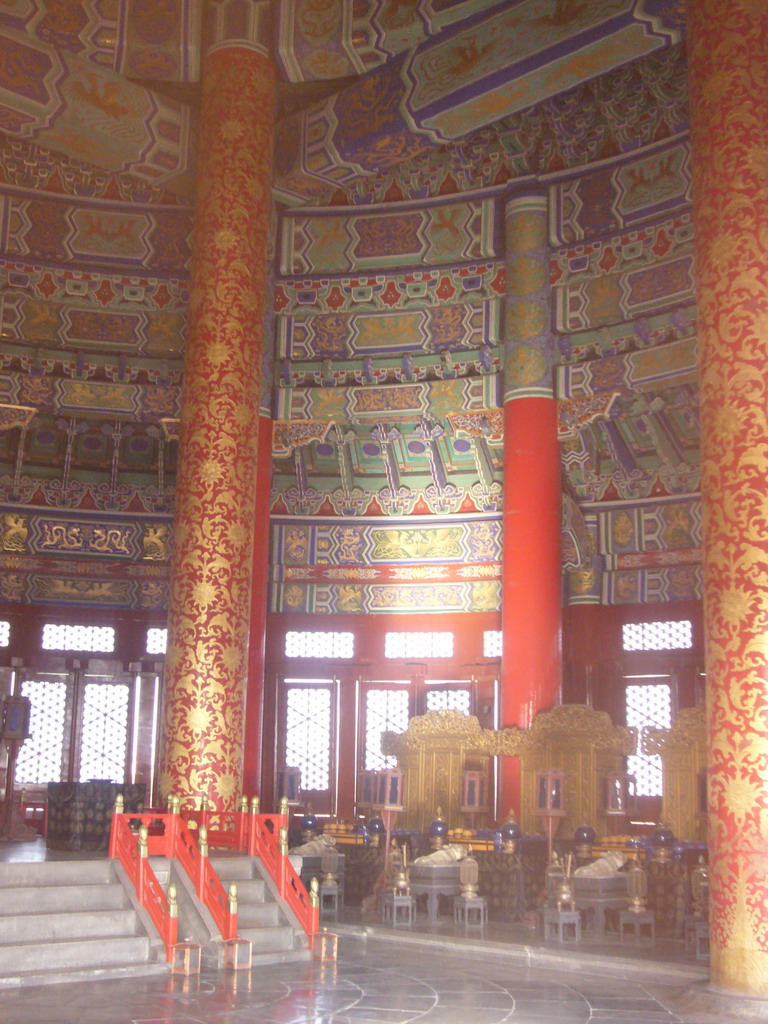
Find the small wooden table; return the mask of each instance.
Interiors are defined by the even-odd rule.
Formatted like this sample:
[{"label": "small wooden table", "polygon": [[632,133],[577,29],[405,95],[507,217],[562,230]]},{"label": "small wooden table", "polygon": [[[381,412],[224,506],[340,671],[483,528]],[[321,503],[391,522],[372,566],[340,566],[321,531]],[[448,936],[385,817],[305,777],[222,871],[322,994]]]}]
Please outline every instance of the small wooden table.
[{"label": "small wooden table", "polygon": [[429,864],[423,865],[413,864],[410,870],[410,885],[412,896],[427,894],[427,915],[430,923],[436,923],[438,918],[438,900],[441,895],[450,897],[458,895],[462,890],[459,874],[459,864]]},{"label": "small wooden table", "polygon": [[607,910],[624,910],[628,902],[626,873],[604,876],[573,876],[573,886],[575,902],[578,909],[584,911],[593,911],[594,921],[594,937],[601,940],[605,934],[605,915]]}]

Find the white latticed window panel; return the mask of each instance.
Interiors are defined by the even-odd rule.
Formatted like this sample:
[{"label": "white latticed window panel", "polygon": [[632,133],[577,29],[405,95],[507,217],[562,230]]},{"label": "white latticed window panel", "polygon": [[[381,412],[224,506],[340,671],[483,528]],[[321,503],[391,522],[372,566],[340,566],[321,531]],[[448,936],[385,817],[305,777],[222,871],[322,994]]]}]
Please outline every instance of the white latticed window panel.
[{"label": "white latticed window panel", "polygon": [[483,656],[491,658],[501,657],[502,653],[502,631],[498,630],[485,630],[483,633]]},{"label": "white latticed window panel", "polygon": [[110,653],[114,651],[115,632],[113,627],[101,627],[81,625],[49,624],[44,624],[43,633],[42,650],[63,650],[102,653]]},{"label": "white latticed window panel", "polygon": [[663,788],[663,777],[661,757],[657,755],[632,755],[627,758],[627,772],[635,777],[636,783],[636,793],[640,796],[661,796]]},{"label": "white latticed window panel", "polygon": [[5,620],[0,620],[0,647],[8,647],[10,640],[10,622]]},{"label": "white latticed window panel", "polygon": [[301,687],[289,686],[286,695],[286,705],[287,709],[285,763],[301,769],[301,790],[328,791],[330,782],[331,727],[331,689],[324,687]]},{"label": "white latticed window panel", "polygon": [[627,623],[623,625],[623,650],[628,651],[661,651],[670,650],[689,649],[693,646],[692,633],[692,624],[690,620],[670,621]]},{"label": "white latticed window panel", "polygon": [[452,657],[453,653],[454,637],[453,632],[387,632],[385,636],[385,658],[429,658]]},{"label": "white latticed window panel", "polygon": [[354,657],[354,634],[350,632],[310,631],[288,631],[285,638],[285,656],[293,658],[331,658],[338,659]]},{"label": "white latticed window panel", "polygon": [[[632,684],[626,686],[626,725],[638,729],[638,749],[642,747],[642,733],[647,728],[670,728],[672,715],[671,702],[671,689],[669,685],[660,683],[651,684]],[[660,755],[647,755],[639,753],[628,758],[628,772],[636,777],[637,794],[641,796],[655,796],[662,795],[662,767]]]},{"label": "white latticed window panel", "polygon": [[147,630],[146,649],[146,654],[165,654],[167,647],[167,628],[151,628]]},{"label": "white latticed window panel", "polygon": [[64,682],[27,680],[22,683],[21,693],[31,701],[30,736],[19,750],[15,776],[16,785],[35,785],[61,781],[65,724],[67,703],[67,686]]},{"label": "white latticed window panel", "polygon": [[91,779],[108,779],[114,782],[124,782],[130,699],[130,687],[125,684],[89,683],[85,686],[84,695],[79,781],[87,781]]},{"label": "white latticed window panel", "polygon": [[428,688],[426,692],[426,711],[449,710],[454,710],[466,715],[470,715],[471,695],[469,689],[439,689]]},{"label": "white latticed window panel", "polygon": [[387,731],[401,733],[406,730],[410,715],[410,695],[406,688],[401,689],[370,689],[366,691],[365,726],[365,748],[364,765],[366,770],[379,770],[397,766],[397,758],[391,755],[384,755],[381,750],[381,733]]}]

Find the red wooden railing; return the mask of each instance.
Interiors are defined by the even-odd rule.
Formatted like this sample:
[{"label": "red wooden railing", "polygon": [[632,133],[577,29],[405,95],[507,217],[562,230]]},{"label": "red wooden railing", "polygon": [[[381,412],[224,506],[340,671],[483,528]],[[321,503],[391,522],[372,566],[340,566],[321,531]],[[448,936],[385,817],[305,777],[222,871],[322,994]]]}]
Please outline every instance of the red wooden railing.
[{"label": "red wooden railing", "polygon": [[[149,855],[177,858],[195,887],[196,894],[210,912],[220,933],[225,940],[235,938],[237,933],[237,919],[236,902],[227,892],[210,864],[207,854],[207,848],[201,850],[196,840],[178,814],[151,811],[146,813],[114,813],[109,853],[111,857],[118,857],[130,875],[130,860],[136,847],[136,838],[129,823],[150,830],[146,844]],[[136,887],[143,905],[142,895]]]},{"label": "red wooden railing", "polygon": [[[236,938],[237,922],[236,903],[224,887],[210,864],[208,846],[237,850],[259,858],[275,884],[279,895],[288,905],[308,937],[311,950],[319,928],[319,900],[309,894],[287,857],[288,814],[264,815],[257,813],[258,803],[254,798],[249,808],[247,801],[241,802],[240,809],[232,812],[213,811],[204,806],[201,810],[176,812],[114,813],[109,855],[119,858],[130,875],[131,870],[123,857],[133,858],[130,848],[136,849],[136,840],[128,822],[137,823],[149,830],[147,845],[149,855],[176,857],[194,885],[197,895],[210,912],[223,939]],[[152,877],[159,888],[153,872]]]},{"label": "red wooden railing", "polygon": [[166,901],[166,896],[148,860],[149,853],[146,828],[140,830],[138,838],[131,829],[129,822],[132,816],[115,813],[113,817],[109,853],[111,857],[119,860],[133,884],[141,905],[147,910],[166,948],[166,954],[169,961],[173,959],[173,948],[177,941],[178,921],[172,900]]},{"label": "red wooden railing", "polygon": [[288,814],[258,814],[258,801],[255,797],[250,804],[244,797],[238,810],[230,812],[213,811],[204,803],[201,809],[180,811],[187,825],[200,830],[205,828],[209,845],[245,852],[250,856],[258,856],[275,884],[280,896],[288,905],[308,937],[311,949],[319,927],[319,909],[289,861],[287,855],[287,838]]}]

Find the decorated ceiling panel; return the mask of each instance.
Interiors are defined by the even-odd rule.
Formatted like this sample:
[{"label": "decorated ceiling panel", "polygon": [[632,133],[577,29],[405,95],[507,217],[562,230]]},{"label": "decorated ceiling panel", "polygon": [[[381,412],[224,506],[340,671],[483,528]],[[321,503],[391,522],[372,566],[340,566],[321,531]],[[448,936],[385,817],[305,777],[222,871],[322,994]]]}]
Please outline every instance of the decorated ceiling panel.
[{"label": "decorated ceiling panel", "polygon": [[355,0],[330,4],[323,0],[282,0],[279,11],[278,59],[283,72],[290,81],[306,81],[314,79],[339,78],[360,73],[384,63],[393,56],[471,16],[497,5],[499,0],[422,0]]},{"label": "decorated ceiling panel", "polygon": [[107,4],[101,0],[5,0],[0,15],[0,26],[14,29],[129,77],[159,80],[193,81],[199,76],[201,19],[203,6],[198,0],[115,0]]},{"label": "decorated ceiling panel", "polygon": [[457,262],[482,260],[496,255],[494,232],[494,204],[488,199],[407,208],[394,212],[328,214],[315,216],[291,214],[282,219],[282,272],[288,274],[344,273],[376,268],[453,264]]},{"label": "decorated ceiling panel", "polygon": [[[509,193],[548,188],[559,421],[564,474],[573,503],[563,527],[571,600],[609,602],[671,600],[698,593],[700,574],[698,391],[690,216],[690,181],[682,7],[671,0],[602,0],[592,4],[483,0],[289,0],[276,6],[280,63],[293,81],[344,78],[278,127],[276,196],[297,205],[277,217],[272,351],[264,353],[265,403],[274,413],[272,610],[327,613],[497,610],[500,601],[503,426],[498,394],[505,277],[502,215]],[[157,609],[165,604],[190,256],[195,104],[201,45],[200,5],[193,1],[8,0],[0,14],[6,61],[0,69],[0,451],[0,594],[10,600]],[[20,406],[32,411],[31,422],[18,421]]]},{"label": "decorated ceiling panel", "polygon": [[192,147],[189,108],[175,100],[165,98],[89,60],[77,57],[13,29],[0,26],[0,46],[6,58],[0,65],[0,128],[6,133],[109,171],[126,172],[153,185],[170,184],[183,193],[191,191],[190,162]]},{"label": "decorated ceiling panel", "polygon": [[[499,337],[499,299],[481,302],[451,303],[403,312],[338,314],[328,313],[277,318],[277,353],[279,358],[291,360],[291,373],[299,372],[298,364],[304,361],[321,362],[325,360],[340,361],[373,355],[383,358],[466,349],[479,351],[485,346],[497,344]],[[403,366],[403,373],[417,372],[422,360],[411,358],[412,370],[406,360]]]},{"label": "decorated ceiling panel", "polygon": [[482,302],[504,295],[504,273],[502,263],[493,261],[432,270],[415,270],[409,273],[360,274],[356,276],[304,278],[283,278],[275,285],[275,313],[287,315],[301,315],[309,312],[338,313],[419,309],[429,306],[471,301]]}]

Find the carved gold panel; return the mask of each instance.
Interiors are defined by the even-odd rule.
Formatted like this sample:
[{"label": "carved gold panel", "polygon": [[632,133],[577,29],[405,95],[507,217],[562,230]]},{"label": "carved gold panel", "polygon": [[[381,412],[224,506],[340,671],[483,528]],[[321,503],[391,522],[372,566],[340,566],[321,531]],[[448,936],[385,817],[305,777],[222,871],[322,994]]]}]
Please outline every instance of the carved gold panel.
[{"label": "carved gold panel", "polygon": [[662,759],[663,782],[662,814],[664,821],[672,827],[676,837],[684,841],[707,841],[707,813],[700,809],[700,786],[707,767],[707,743],[705,709],[701,706],[679,710],[674,726],[670,729],[646,729],[641,750],[647,755],[658,754]]}]

